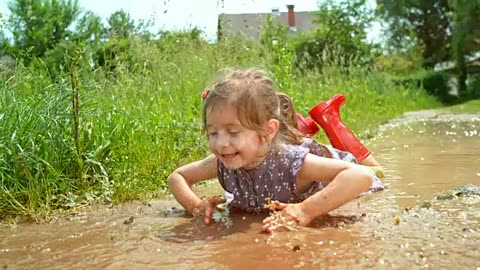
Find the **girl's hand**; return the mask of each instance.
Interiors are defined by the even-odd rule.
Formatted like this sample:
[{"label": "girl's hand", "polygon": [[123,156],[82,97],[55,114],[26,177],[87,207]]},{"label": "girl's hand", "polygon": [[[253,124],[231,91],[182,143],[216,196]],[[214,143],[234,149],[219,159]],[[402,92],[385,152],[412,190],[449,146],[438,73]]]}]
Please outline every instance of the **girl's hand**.
[{"label": "girl's hand", "polygon": [[311,221],[315,217],[312,217],[303,211],[301,204],[288,204],[275,201],[274,200],[272,210],[279,211],[273,213],[270,217],[263,219],[263,231],[269,233],[278,228],[283,227],[290,229],[297,226],[307,226]]},{"label": "girl's hand", "polygon": [[205,224],[210,224],[214,211],[218,205],[225,202],[226,201],[219,196],[216,196],[202,200],[200,204],[193,210],[193,216],[204,216],[204,220]]}]

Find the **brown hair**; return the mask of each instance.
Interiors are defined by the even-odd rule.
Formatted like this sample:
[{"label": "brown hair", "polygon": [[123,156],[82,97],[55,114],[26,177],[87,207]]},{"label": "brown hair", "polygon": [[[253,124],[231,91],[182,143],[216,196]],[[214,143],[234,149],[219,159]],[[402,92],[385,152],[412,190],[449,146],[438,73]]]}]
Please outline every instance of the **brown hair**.
[{"label": "brown hair", "polygon": [[296,125],[295,111],[291,99],[285,94],[279,92],[268,74],[263,71],[256,69],[238,69],[226,73],[223,78],[215,82],[209,89],[207,96],[205,97],[203,111],[203,118],[204,130],[206,127],[206,117],[207,111],[212,109],[218,102],[227,103],[236,108],[241,124],[247,128],[257,131],[259,135],[265,137],[267,132],[264,129],[264,124],[271,119],[278,119],[280,126],[276,138],[284,142],[296,144],[302,144],[304,136],[297,130]]}]

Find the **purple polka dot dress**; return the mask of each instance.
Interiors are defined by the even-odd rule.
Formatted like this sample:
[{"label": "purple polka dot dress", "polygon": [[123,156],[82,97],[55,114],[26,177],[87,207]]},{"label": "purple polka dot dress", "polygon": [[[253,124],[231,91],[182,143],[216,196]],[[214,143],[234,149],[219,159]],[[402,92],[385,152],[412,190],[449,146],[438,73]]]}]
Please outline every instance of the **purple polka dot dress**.
[{"label": "purple polka dot dress", "polygon": [[[300,202],[325,187],[329,183],[315,182],[307,192],[299,193],[296,189],[296,178],[306,156],[309,153],[324,157],[337,159],[357,163],[352,154],[323,145],[310,138],[306,138],[301,145],[283,144],[273,148],[263,161],[255,169],[249,170],[241,169],[230,170],[226,168],[221,161],[218,161],[217,168],[217,177],[220,183],[226,192],[227,201],[229,201],[229,207],[249,212],[259,213],[267,211],[264,206],[268,199],[277,200],[281,202],[290,203]],[[383,184],[377,177],[373,176],[374,180],[369,190],[362,195],[383,189]]]}]

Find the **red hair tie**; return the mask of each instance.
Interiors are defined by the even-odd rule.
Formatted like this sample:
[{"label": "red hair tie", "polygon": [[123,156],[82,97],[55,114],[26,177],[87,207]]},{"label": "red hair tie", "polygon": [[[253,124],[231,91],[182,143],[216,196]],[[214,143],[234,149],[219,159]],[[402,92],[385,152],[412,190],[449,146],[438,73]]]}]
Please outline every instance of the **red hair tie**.
[{"label": "red hair tie", "polygon": [[204,101],[210,92],[210,90],[211,89],[207,88],[202,92],[201,97],[203,102]]}]

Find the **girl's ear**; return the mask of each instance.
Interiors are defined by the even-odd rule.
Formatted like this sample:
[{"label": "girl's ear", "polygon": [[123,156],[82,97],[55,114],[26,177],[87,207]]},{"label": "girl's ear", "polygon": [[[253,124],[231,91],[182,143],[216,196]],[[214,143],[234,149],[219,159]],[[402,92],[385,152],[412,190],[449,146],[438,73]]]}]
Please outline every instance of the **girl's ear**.
[{"label": "girl's ear", "polygon": [[266,129],[269,140],[272,140],[276,135],[279,129],[280,124],[278,119],[270,119],[267,123]]}]

